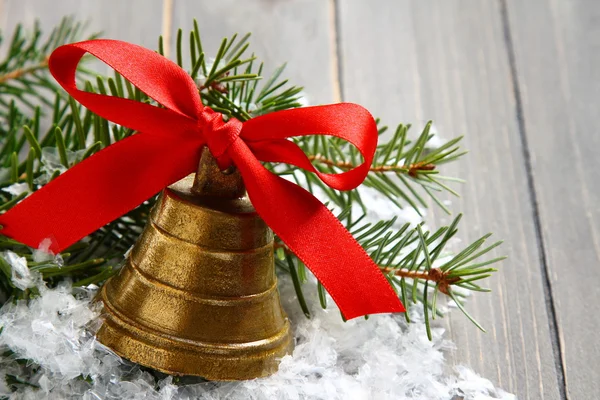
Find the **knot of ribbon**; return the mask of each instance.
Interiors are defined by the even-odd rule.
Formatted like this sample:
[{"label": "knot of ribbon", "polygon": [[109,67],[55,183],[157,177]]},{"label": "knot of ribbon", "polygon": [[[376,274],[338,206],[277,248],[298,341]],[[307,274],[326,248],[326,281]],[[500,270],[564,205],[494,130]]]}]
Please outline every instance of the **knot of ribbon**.
[{"label": "knot of ribbon", "polygon": [[204,107],[203,111],[199,119],[199,130],[204,138],[211,153],[215,158],[221,170],[224,170],[232,165],[232,161],[227,152],[230,146],[239,138],[243,125],[239,120],[233,118],[226,122],[223,122],[222,115],[214,111],[208,107]]},{"label": "knot of ribbon", "polygon": [[[366,178],[377,146],[377,127],[370,113],[358,105],[347,103],[279,111],[254,118],[243,123],[235,118],[225,122],[220,114],[202,104],[197,87],[189,75],[175,63],[143,47],[115,40],[93,40],[61,46],[54,51],[49,60],[50,71],[62,87],[75,99],[91,111],[106,119],[139,132],[113,144],[76,165],[0,216],[1,233],[36,249],[48,237],[52,242],[50,250],[58,252],[133,209],[169,185],[196,171],[202,148],[207,145],[222,170],[233,164],[240,172],[250,199],[259,215],[321,282],[333,298],[347,319],[369,314],[404,311],[401,302],[375,263],[333,214],[309,192],[267,170],[261,162],[288,163],[315,173],[326,185],[339,190],[352,190]],[[90,53],[110,66],[162,107],[122,98],[87,92],[78,89],[75,80],[77,65],[85,53]],[[344,139],[356,147],[365,159],[362,164],[338,174],[325,174],[316,169],[301,148],[287,138],[308,135],[329,135]]]}]

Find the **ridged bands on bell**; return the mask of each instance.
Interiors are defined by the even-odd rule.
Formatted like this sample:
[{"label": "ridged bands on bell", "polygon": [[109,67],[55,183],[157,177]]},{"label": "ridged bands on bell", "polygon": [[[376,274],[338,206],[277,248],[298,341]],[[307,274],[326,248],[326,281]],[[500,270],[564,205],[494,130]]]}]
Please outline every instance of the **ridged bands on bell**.
[{"label": "ridged bands on bell", "polygon": [[108,281],[100,292],[105,305],[105,321],[97,335],[98,339],[118,354],[131,360],[167,373],[197,375],[216,380],[238,380],[266,376],[276,371],[279,359],[289,352],[293,346],[289,323],[280,303],[274,266],[273,234],[253,209],[247,197],[231,197],[205,196],[191,192],[195,176],[191,175],[163,191],[144,230],[119,274]]},{"label": "ridged bands on bell", "polygon": [[[224,209],[220,209],[224,204],[218,200],[200,199],[194,198],[192,193],[184,190],[176,185],[172,186],[172,190],[165,190],[151,215],[153,222],[159,227],[173,236],[186,242],[196,244],[211,249],[234,250],[247,250],[265,246],[273,240],[273,234],[265,223],[254,210],[247,197],[227,201]],[[194,176],[189,176],[184,187],[190,187]],[[231,218],[227,211],[236,211],[236,218]],[[202,224],[193,223],[193,221],[203,221]],[[178,201],[169,201],[175,197]]]},{"label": "ridged bands on bell", "polygon": [[151,336],[160,342],[159,344],[165,347],[175,344],[177,346],[190,351],[201,349],[206,350],[213,354],[223,354],[231,356],[238,352],[242,352],[253,349],[258,352],[265,351],[270,351],[276,349],[290,340],[286,336],[290,326],[289,321],[286,321],[286,328],[281,330],[275,335],[266,339],[261,339],[253,342],[237,343],[222,343],[204,342],[185,339],[158,331],[152,329],[142,325],[124,315],[117,310],[108,306],[111,309],[107,310],[117,318],[110,318],[109,323],[121,329],[125,328],[134,331],[136,335],[141,338]]},{"label": "ridged bands on bell", "polygon": [[127,315],[134,314],[137,321],[141,324],[159,331],[188,339],[212,342],[239,342],[253,341],[274,335],[285,320],[285,316],[279,304],[278,294],[277,290],[272,290],[259,297],[244,297],[243,300],[232,296],[231,301],[207,299],[201,302],[200,295],[189,294],[184,296],[182,291],[147,280],[128,264],[115,279],[111,280],[104,293],[112,307]]},{"label": "ridged bands on bell", "polygon": [[238,380],[266,376],[277,370],[280,358],[292,348],[289,322],[286,320],[285,324],[276,336],[252,342],[228,344],[191,341],[155,332],[145,327],[137,326],[135,322],[123,315],[112,310],[102,327],[102,343],[114,349],[116,353],[138,363],[150,366],[165,373],[176,375],[200,375],[209,380]]},{"label": "ridged bands on bell", "polygon": [[[161,229],[151,222],[144,231],[137,246],[131,252],[131,262],[143,273],[157,281],[178,289],[186,290],[207,296],[246,296],[265,291],[276,284],[272,266],[273,262],[273,244],[269,243],[262,247],[253,249],[232,251],[209,249],[204,247],[179,240]],[[167,269],[151,260],[168,257],[174,245],[180,250],[176,257],[170,259],[171,268]],[[236,264],[239,268],[230,268]]]},{"label": "ridged bands on bell", "polygon": [[[237,306],[241,303],[248,304],[264,302],[268,297],[273,296],[277,289],[277,283],[275,280],[273,285],[263,292],[253,293],[248,295],[234,296],[208,296],[202,292],[202,294],[176,288],[155,279],[151,276],[141,271],[130,259],[128,265],[129,269],[127,273],[134,273],[138,275],[135,279],[145,286],[154,290],[161,292],[166,293],[170,296],[178,297],[186,301],[191,301],[205,305],[216,306]],[[122,288],[125,290],[133,290],[130,286]],[[114,286],[110,289],[118,290]]]}]

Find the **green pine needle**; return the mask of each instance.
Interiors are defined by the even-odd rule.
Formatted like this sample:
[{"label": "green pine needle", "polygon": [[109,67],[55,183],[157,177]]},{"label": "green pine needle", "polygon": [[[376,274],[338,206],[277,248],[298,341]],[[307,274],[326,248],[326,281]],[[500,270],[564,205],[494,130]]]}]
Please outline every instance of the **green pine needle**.
[{"label": "green pine needle", "polygon": [[[61,172],[113,143],[137,133],[130,129],[118,126],[86,110],[58,87],[48,73],[47,59],[52,50],[62,44],[83,39],[82,24],[66,18],[45,39],[36,23],[30,35],[19,25],[9,42],[6,58],[0,60],[0,163],[0,188],[16,183],[25,183],[30,193],[58,176]],[[482,328],[465,310],[458,287],[464,291],[485,292],[490,290],[478,285],[496,271],[492,266],[505,258],[488,256],[501,242],[486,245],[488,234],[454,255],[443,249],[458,232],[459,214],[450,225],[431,232],[425,231],[423,226],[398,225],[396,219],[366,223],[366,207],[358,190],[342,192],[331,189],[313,174],[286,164],[278,165],[266,163],[267,168],[296,182],[312,192],[320,191],[326,198],[328,206],[344,211],[336,215],[379,266],[406,307],[422,306],[424,310],[427,334],[431,338],[430,320],[443,315],[438,308],[438,297],[448,295],[477,327]],[[198,24],[196,20],[190,35],[178,30],[175,53],[176,62],[186,69],[197,84],[203,103],[230,118],[245,121],[259,115],[301,106],[302,88],[291,85],[285,77],[285,64],[268,76],[263,75],[264,66],[250,50],[250,34],[223,39],[214,59],[205,53]],[[387,198],[394,208],[412,207],[418,212],[433,202],[449,213],[441,199],[440,194],[459,195],[449,184],[464,182],[460,179],[440,174],[445,164],[456,161],[466,153],[460,148],[461,137],[455,138],[436,148],[431,147],[431,122],[417,135],[411,135],[410,125],[397,125],[389,140],[378,145],[365,184]],[[50,287],[68,278],[77,286],[100,284],[119,270],[113,266],[136,241],[144,226],[154,203],[153,198],[132,211],[98,230],[63,253],[64,265],[59,267],[55,262],[33,263],[30,248],[0,235],[0,249],[13,251],[28,260],[30,268],[39,270]],[[362,164],[362,157],[352,145],[336,137],[308,136],[293,139],[321,173],[341,173]],[[86,71],[84,64],[79,73],[86,91],[121,97],[156,105],[154,101],[116,73],[112,76],[95,76]],[[291,276],[301,310],[310,317],[304,290],[309,290],[309,273],[303,263],[276,237],[276,266]],[[22,291],[12,285],[10,265],[0,256],[0,290],[15,298],[27,298],[37,295],[35,291]],[[8,210],[29,193],[13,197],[5,191],[0,190],[0,211]],[[321,307],[327,307],[327,292],[319,282],[316,289]],[[55,169],[47,158],[56,153],[62,167]],[[158,42],[158,53],[164,53],[162,36]],[[190,53],[189,63],[183,66],[184,52]],[[387,126],[377,125],[380,135],[387,131]]]}]

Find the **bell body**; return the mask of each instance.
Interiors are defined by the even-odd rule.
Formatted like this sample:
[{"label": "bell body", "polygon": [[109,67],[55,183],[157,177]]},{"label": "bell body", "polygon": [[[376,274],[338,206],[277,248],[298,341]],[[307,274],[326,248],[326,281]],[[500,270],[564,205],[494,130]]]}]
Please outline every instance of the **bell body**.
[{"label": "bell body", "polygon": [[125,358],[169,374],[201,376],[211,380],[243,380],[270,375],[277,370],[280,359],[292,349],[292,340],[288,318],[281,307],[274,268],[273,233],[256,213],[247,197],[199,196],[193,191],[194,175],[190,176],[164,190],[152,212],[146,227],[119,274],[108,281],[102,288],[101,297],[104,303],[105,319],[97,335],[98,340]]}]

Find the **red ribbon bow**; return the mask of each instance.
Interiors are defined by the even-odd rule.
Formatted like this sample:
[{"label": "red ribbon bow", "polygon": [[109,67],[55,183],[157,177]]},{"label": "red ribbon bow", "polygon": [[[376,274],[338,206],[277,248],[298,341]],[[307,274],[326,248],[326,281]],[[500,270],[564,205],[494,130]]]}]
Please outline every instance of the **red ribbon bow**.
[{"label": "red ribbon bow", "polygon": [[[110,40],[93,40],[62,46],[53,51],[49,61],[50,72],[68,93],[90,110],[106,119],[140,132],[110,146],[75,166],[1,216],[2,233],[36,249],[45,238],[53,239],[51,251],[58,252],[134,208],[164,188],[196,170],[202,147],[207,145],[222,169],[233,163],[240,171],[250,198],[258,213],[272,229],[311,270],[332,296],[346,318],[384,312],[404,312],[403,306],[377,266],[332,213],[309,192],[265,169],[259,160],[292,164],[317,174],[322,181],[334,189],[349,190],[358,186],[368,173],[377,145],[377,127],[370,113],[360,106],[348,103],[280,111],[257,117],[243,123],[235,119],[224,122],[221,115],[202,105],[196,84],[185,71],[174,63],[150,50],[128,43]],[[160,108],[128,99],[89,93],[77,89],[75,79],[77,65],[86,51],[99,58],[164,107]],[[307,135],[331,135],[347,140],[361,152],[365,163],[339,174],[324,174],[317,171],[299,147],[287,138]]]}]

